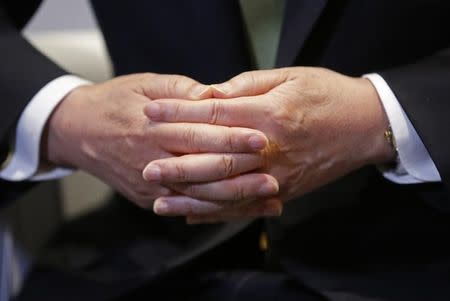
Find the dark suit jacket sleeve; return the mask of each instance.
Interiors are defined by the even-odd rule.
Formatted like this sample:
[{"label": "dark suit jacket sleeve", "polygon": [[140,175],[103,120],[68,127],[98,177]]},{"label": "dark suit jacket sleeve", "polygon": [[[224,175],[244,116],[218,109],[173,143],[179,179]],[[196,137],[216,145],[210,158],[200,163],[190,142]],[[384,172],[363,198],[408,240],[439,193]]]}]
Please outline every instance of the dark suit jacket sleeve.
[{"label": "dark suit jacket sleeve", "polygon": [[30,45],[20,34],[20,29],[31,15],[36,6],[36,1],[30,1],[31,4],[27,4],[28,1],[16,1],[22,6],[19,10],[19,5],[12,1],[0,1],[0,88],[1,102],[0,135],[1,147],[4,151],[8,142],[7,136],[10,131],[14,129],[16,121],[27,104],[38,91],[46,84],[52,80],[66,73],[65,72]]},{"label": "dark suit jacket sleeve", "polygon": [[[9,146],[9,135],[13,135],[16,123],[21,113],[27,104],[38,91],[49,82],[58,77],[66,73],[34,48],[21,36],[20,30],[32,15],[39,5],[40,1],[34,0],[20,1],[12,0],[0,0],[0,96],[0,159],[2,163],[6,156]],[[17,197],[24,189],[29,184],[23,183],[14,184],[0,180],[0,203],[3,204],[8,200]]]},{"label": "dark suit jacket sleeve", "polygon": [[416,63],[380,72],[379,73],[387,82],[395,94],[425,145],[437,167],[448,191],[450,187],[450,49],[433,56],[422,60]]}]

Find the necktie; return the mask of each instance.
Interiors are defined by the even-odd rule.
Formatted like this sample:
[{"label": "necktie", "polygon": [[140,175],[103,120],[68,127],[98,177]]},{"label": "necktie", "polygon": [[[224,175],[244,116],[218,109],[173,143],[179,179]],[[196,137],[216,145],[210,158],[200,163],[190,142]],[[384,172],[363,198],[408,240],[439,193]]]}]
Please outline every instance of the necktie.
[{"label": "necktie", "polygon": [[284,4],[285,0],[240,0],[241,7],[247,29],[251,42],[253,52],[255,56],[256,62],[259,69],[266,69],[273,68],[275,64],[276,54],[278,47],[283,16]]}]

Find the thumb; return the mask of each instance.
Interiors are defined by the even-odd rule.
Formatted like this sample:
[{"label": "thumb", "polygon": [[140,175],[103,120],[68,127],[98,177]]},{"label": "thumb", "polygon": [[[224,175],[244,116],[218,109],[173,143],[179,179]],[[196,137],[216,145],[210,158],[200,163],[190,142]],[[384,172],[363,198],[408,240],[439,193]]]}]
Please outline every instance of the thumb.
[{"label": "thumb", "polygon": [[220,84],[212,85],[211,87],[214,98],[234,98],[246,96],[254,96],[264,94],[268,92],[274,88],[287,80],[287,73],[281,69],[273,69],[271,70],[264,70],[244,72],[238,75],[226,82]]},{"label": "thumb", "polygon": [[154,76],[150,77],[144,85],[144,92],[148,98],[152,99],[173,98],[191,100],[197,100],[211,98],[213,94],[211,86],[202,84],[188,77],[180,75],[167,75],[155,74]]}]

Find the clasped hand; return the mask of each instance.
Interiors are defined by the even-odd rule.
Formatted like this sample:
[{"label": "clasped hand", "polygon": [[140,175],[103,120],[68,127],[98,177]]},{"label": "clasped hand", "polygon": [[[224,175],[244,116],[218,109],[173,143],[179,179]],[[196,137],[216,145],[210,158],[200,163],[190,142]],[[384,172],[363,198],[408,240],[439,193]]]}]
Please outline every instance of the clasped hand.
[{"label": "clasped hand", "polygon": [[154,210],[157,214],[171,216],[187,216],[188,223],[201,223],[216,222],[239,218],[280,215],[283,202],[295,199],[350,172],[368,164],[377,164],[391,161],[395,155],[383,135],[388,122],[375,89],[367,79],[348,77],[325,69],[296,67],[281,69],[249,72],[241,74],[227,82],[212,87],[211,91],[213,98],[194,101],[183,101],[175,99],[162,99],[150,102],[144,112],[151,121],[161,123],[196,123],[258,130],[266,135],[269,141],[263,150],[246,154],[234,153],[214,154],[208,153],[180,156],[155,160],[146,166],[143,175],[149,183],[159,183],[177,194],[159,197],[154,204]]},{"label": "clasped hand", "polygon": [[175,216],[186,216],[189,223],[202,223],[226,221],[231,219],[281,215],[284,202],[295,199],[364,165],[388,162],[395,156],[383,136],[387,120],[375,90],[368,80],[348,77],[325,69],[296,67],[243,73],[222,84],[206,86],[186,77],[174,75],[138,74],[121,77],[99,84],[77,88],[65,98],[49,119],[41,155],[50,163],[61,166],[69,166],[86,170],[109,184],[141,207],[152,208],[158,215]]}]

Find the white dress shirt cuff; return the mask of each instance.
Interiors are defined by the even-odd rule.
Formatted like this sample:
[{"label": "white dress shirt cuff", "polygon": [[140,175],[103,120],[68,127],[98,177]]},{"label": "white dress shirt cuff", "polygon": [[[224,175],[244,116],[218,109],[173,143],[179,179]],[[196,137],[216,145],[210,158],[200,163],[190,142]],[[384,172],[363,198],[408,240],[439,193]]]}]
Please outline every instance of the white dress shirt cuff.
[{"label": "white dress shirt cuff", "polygon": [[392,129],[393,135],[396,141],[399,159],[397,167],[393,169],[383,171],[383,175],[391,181],[400,184],[414,184],[428,182],[436,182],[441,181],[440,175],[435,165],[422,141],[403,109],[401,105],[385,80],[378,74],[369,74],[363,76],[371,81],[377,91],[387,116]]},{"label": "white dress shirt cuff", "polygon": [[11,181],[21,181],[25,180],[40,181],[60,178],[73,172],[71,169],[55,168],[49,171],[38,173],[40,161],[40,151],[41,137],[47,121],[53,111],[63,98],[74,89],[80,86],[90,84],[90,82],[72,75],[64,75],[50,82],[39,91],[26,106],[19,119],[16,130],[16,136],[14,152],[11,159],[6,167],[0,171],[0,178]]}]

